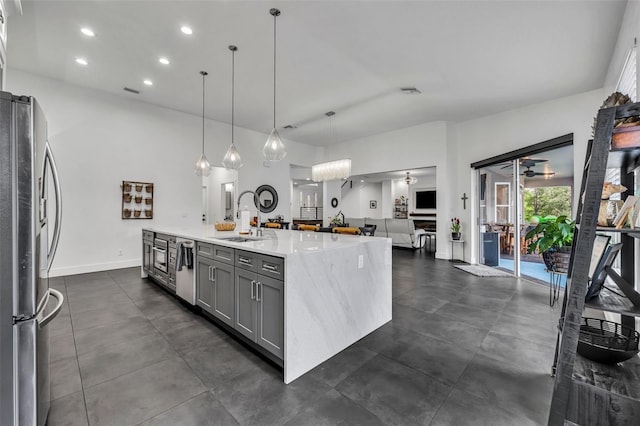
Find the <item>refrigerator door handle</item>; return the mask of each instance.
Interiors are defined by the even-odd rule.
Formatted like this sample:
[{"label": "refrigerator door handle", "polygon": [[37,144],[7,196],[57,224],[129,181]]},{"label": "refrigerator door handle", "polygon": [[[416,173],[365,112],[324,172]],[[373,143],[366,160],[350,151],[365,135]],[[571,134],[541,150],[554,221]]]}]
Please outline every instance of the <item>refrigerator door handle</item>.
[{"label": "refrigerator door handle", "polygon": [[64,297],[62,293],[55,289],[51,288],[50,287],[49,292],[50,296],[52,296],[57,299],[57,303],[53,311],[50,313],[40,321],[39,320],[39,325],[41,328],[45,326],[52,320],[57,316],[61,309],[64,302]]},{"label": "refrigerator door handle", "polygon": [[[51,148],[47,140],[46,145],[43,179],[46,179],[46,172],[47,164],[50,166],[53,180],[56,204],[56,210],[54,228],[51,247],[49,248],[48,255],[48,271],[51,267],[57,250],[59,240],[62,215],[62,206],[60,186],[59,177],[54,157],[53,156]],[[41,196],[45,196],[44,192]]]}]

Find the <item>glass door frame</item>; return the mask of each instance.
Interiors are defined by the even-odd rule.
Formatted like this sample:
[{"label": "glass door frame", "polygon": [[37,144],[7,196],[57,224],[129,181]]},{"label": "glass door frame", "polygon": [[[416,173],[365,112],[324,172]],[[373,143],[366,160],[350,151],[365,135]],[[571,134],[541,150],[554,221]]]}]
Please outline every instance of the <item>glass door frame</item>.
[{"label": "glass door frame", "polygon": [[[521,273],[520,262],[521,258],[520,235],[521,223],[523,219],[522,210],[522,202],[523,192],[520,186],[520,158],[511,160],[513,173],[511,181],[494,182],[493,201],[494,219],[497,217],[494,212],[497,212],[497,186],[501,183],[508,183],[510,187],[509,192],[510,199],[508,206],[510,210],[509,216],[506,220],[508,224],[513,218],[513,257],[514,267],[512,272],[515,277],[520,277]],[[484,206],[485,215],[488,207],[488,202],[485,187],[485,199],[483,200],[480,193],[482,184],[481,172],[483,168],[477,168],[476,171],[476,189],[477,193],[475,198],[479,201],[477,206],[478,216],[477,218],[479,226]],[[482,246],[483,242],[482,233],[482,227],[478,226],[478,243],[477,252],[482,254]]]}]

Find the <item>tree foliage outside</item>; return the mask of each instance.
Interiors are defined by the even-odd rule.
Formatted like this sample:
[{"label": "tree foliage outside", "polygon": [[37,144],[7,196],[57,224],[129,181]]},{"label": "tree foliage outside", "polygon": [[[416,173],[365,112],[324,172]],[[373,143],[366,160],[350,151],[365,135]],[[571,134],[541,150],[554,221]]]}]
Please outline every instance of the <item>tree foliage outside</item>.
[{"label": "tree foliage outside", "polygon": [[524,218],[526,222],[531,222],[532,215],[545,216],[550,215],[571,217],[571,188],[568,186],[557,186],[553,187],[525,188],[524,193]]}]

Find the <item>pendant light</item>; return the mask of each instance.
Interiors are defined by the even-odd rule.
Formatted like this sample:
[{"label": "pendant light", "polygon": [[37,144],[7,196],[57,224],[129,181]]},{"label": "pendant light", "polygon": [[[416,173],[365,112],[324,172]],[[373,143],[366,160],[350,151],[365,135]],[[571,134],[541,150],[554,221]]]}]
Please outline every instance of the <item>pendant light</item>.
[{"label": "pendant light", "polygon": [[263,151],[264,157],[269,161],[281,161],[287,154],[286,149],[276,129],[276,19],[281,13],[279,9],[273,8],[269,12],[274,18],[274,24],[273,37],[274,41],[273,46],[273,57],[274,61],[273,64],[274,68],[273,77],[273,128],[264,146]]},{"label": "pendant light", "polygon": [[[312,180],[316,182],[344,179],[348,178],[351,174],[351,159],[343,159],[341,160],[333,161],[312,165]],[[329,118],[329,139],[335,144],[335,138],[333,134],[332,117],[336,114],[334,111],[330,111],[324,114]]]},{"label": "pendant light", "polygon": [[231,45],[228,47],[232,54],[232,74],[231,119],[231,144],[226,153],[222,163],[226,169],[235,170],[241,168],[243,164],[239,153],[234,143],[234,123],[235,79],[235,52],[239,49],[235,46]]},{"label": "pendant light", "polygon": [[404,180],[407,185],[411,185],[417,183],[417,178],[410,176],[410,172],[406,172],[406,176],[404,179]]},{"label": "pendant light", "polygon": [[211,166],[205,154],[204,149],[205,133],[204,135],[205,125],[205,77],[209,74],[205,71],[199,71],[202,76],[202,142],[202,153],[195,165],[194,168],[196,175],[201,176],[209,176],[211,173]]}]

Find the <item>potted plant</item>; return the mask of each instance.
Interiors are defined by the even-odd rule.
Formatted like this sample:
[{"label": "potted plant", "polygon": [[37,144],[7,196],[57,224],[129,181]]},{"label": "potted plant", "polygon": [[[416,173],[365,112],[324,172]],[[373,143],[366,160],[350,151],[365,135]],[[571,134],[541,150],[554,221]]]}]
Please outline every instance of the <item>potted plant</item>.
[{"label": "potted plant", "polygon": [[459,218],[455,217],[451,219],[451,234],[452,240],[460,240],[461,236],[460,229],[461,226]]},{"label": "potted plant", "polygon": [[542,254],[543,259],[548,270],[554,272],[567,273],[569,261],[573,240],[575,223],[566,216],[562,215],[553,220],[538,223],[538,225],[527,233],[525,237],[529,241],[527,252],[530,253],[537,251]]},{"label": "potted plant", "polygon": [[334,227],[345,226],[344,221],[344,215],[340,210],[335,216],[331,216],[329,217],[330,223],[330,227]]}]

